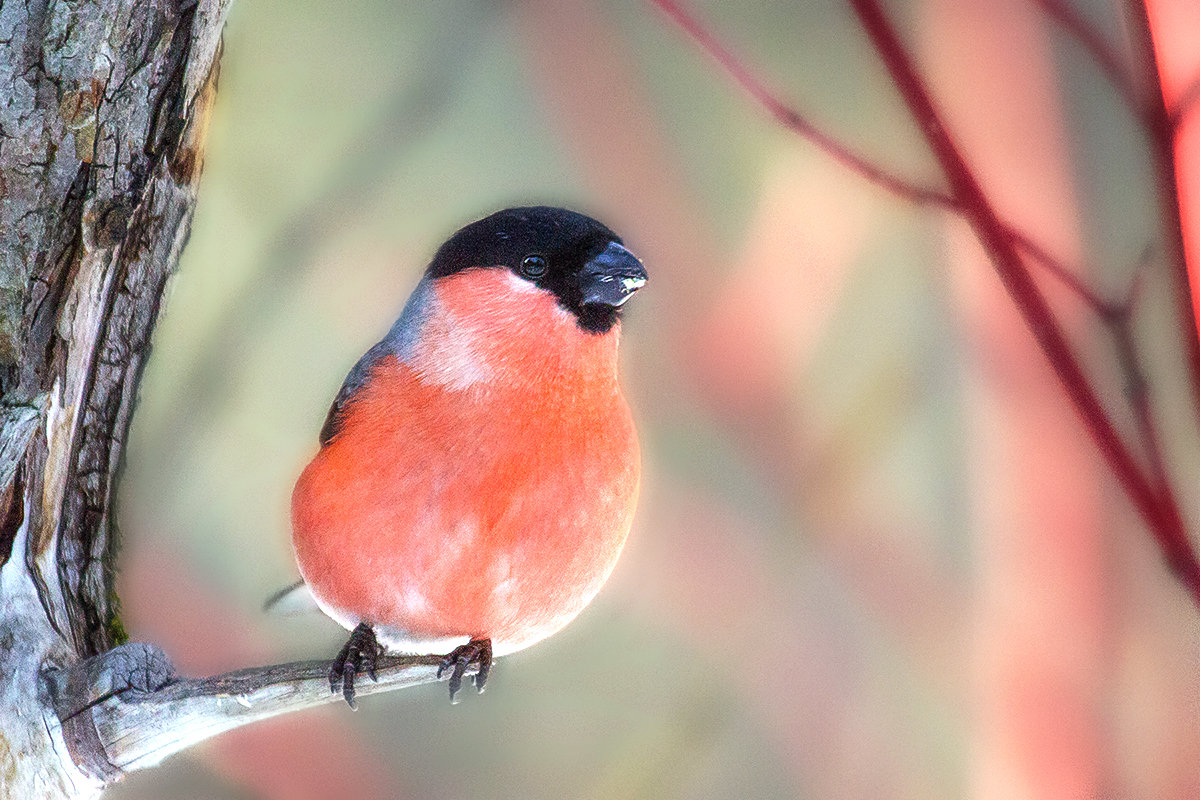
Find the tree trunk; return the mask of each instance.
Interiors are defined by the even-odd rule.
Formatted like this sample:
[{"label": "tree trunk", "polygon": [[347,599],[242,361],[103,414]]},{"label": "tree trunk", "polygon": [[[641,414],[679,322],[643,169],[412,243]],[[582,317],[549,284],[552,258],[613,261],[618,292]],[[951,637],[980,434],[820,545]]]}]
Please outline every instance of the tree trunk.
[{"label": "tree trunk", "polygon": [[[91,696],[110,677],[79,667],[124,640],[112,587],[114,554],[113,487],[163,291],[189,233],[208,115],[215,95],[220,35],[228,0],[0,0],[0,544],[0,796],[21,799],[95,796],[118,773],[105,757],[89,714],[62,713],[65,703]],[[150,649],[124,648],[126,656],[144,655],[163,669],[146,677],[151,684],[164,682],[167,667]],[[109,686],[116,693],[130,684],[127,680]]]},{"label": "tree trunk", "polygon": [[[162,651],[150,645],[126,643],[113,590],[115,543],[113,496],[138,385],[164,289],[189,234],[207,122],[215,95],[222,23],[230,0],[0,0],[0,677],[0,800],[97,796],[109,783],[218,733],[275,715],[331,702],[328,662],[317,661],[252,668],[206,679],[177,678]],[[440,658],[383,656],[377,664],[377,681],[357,687],[361,696],[438,680]]]}]

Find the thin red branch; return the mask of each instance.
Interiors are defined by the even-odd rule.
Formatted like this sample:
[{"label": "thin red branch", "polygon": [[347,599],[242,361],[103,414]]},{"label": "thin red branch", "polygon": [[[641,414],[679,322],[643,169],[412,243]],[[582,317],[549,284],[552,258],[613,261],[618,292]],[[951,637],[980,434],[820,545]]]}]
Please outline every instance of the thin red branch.
[{"label": "thin red branch", "polygon": [[1011,226],[1005,225],[1006,234],[1016,243],[1017,247],[1074,293],[1089,307],[1096,313],[1103,317],[1109,316],[1119,309],[1118,305],[1101,296],[1060,260],[1023,232]]},{"label": "thin red branch", "polygon": [[1124,377],[1126,394],[1135,419],[1151,472],[1150,477],[1159,492],[1167,496],[1170,504],[1177,504],[1169,478],[1160,444],[1160,436],[1153,414],[1146,376],[1139,356],[1133,331],[1133,319],[1142,291],[1145,271],[1150,261],[1151,252],[1148,248],[1134,271],[1126,296],[1121,303],[1115,304],[1101,313],[1101,318],[1111,331],[1114,341],[1117,361]]},{"label": "thin red branch", "polygon": [[1168,115],[1173,132],[1177,135],[1179,129],[1183,122],[1200,100],[1200,75],[1196,75],[1190,82],[1180,95]]},{"label": "thin red branch", "polygon": [[[902,198],[921,205],[959,211],[955,199],[943,192],[909,182],[850,150],[834,138],[822,131],[771,91],[691,13],[675,0],[651,0],[694,39],[699,45],[723,67],[746,92],[781,124],[813,143],[845,167],[872,183]],[[1100,314],[1109,313],[1114,305],[1098,295],[1059,260],[1021,231],[1009,226],[1008,231],[1024,251],[1053,276],[1062,282],[1086,304]]]},{"label": "thin red branch", "polygon": [[918,204],[952,209],[955,201],[942,190],[922,186],[895,175],[856,153],[832,136],[823,131],[783,102],[743,65],[741,61],[730,51],[693,15],[674,0],[650,0],[682,28],[711,56],[715,59],[746,92],[770,113],[778,122],[811,142],[846,168],[892,193]]},{"label": "thin red branch", "polygon": [[1200,605],[1200,566],[1172,496],[1158,491],[1146,478],[1093,389],[1057,320],[1025,267],[1016,244],[943,124],[927,89],[900,38],[876,0],[849,0],[905,103],[918,124],[948,180],[966,218],[989,255],[1005,287],[1055,371],[1100,450],[1159,543],[1171,567],[1176,571],[1196,603]]},{"label": "thin red branch", "polygon": [[1186,329],[1182,332],[1186,343],[1188,375],[1193,397],[1193,406],[1200,415],[1200,339],[1197,335],[1195,310],[1192,299],[1185,254],[1179,192],[1175,168],[1175,141],[1177,126],[1167,109],[1157,62],[1147,9],[1142,0],[1125,0],[1138,64],[1142,65],[1148,81],[1155,89],[1147,99],[1144,118],[1149,135],[1151,154],[1159,196],[1159,211],[1166,258],[1172,273],[1172,290],[1175,296],[1179,323]]},{"label": "thin red branch", "polygon": [[1121,57],[1101,33],[1064,0],[1031,0],[1037,5],[1054,21],[1066,30],[1090,55],[1136,116],[1141,116],[1141,105],[1135,85]]},{"label": "thin red branch", "polygon": [[[1150,477],[1158,492],[1171,494],[1173,490],[1168,478],[1159,435],[1151,407],[1146,377],[1137,353],[1131,326],[1146,259],[1141,262],[1135,272],[1127,297],[1121,302],[1110,301],[1097,294],[1053,255],[1019,231],[1010,228],[1008,232],[1022,251],[1065,284],[1084,300],[1108,327],[1113,337],[1117,361],[1124,376],[1126,394],[1138,428],[1140,438],[1151,472]],[[1169,502],[1177,505],[1177,499],[1172,497]]]},{"label": "thin red branch", "polygon": [[1150,466],[1152,479],[1161,493],[1171,492],[1159,441],[1159,437],[1150,405],[1148,389],[1144,375],[1141,369],[1127,315],[1113,320],[1112,328],[1117,350],[1117,356],[1126,377],[1126,393],[1129,399]]},{"label": "thin red branch", "polygon": [[[1093,389],[1065,335],[1025,265],[1022,252],[1061,281],[1115,329],[1119,358],[1132,385],[1140,375],[1128,330],[1128,308],[1103,298],[1037,242],[1001,219],[943,125],[926,88],[901,41],[875,0],[849,0],[951,185],[950,195],[914,185],[853,153],[777,98],[677,0],[651,0],[703,47],[758,102],[785,126],[810,140],[849,169],[896,194],[917,203],[955,211],[971,224],[1010,294],[1107,462],[1158,542],[1172,568],[1200,605],[1200,561],[1191,547],[1175,497],[1162,476],[1157,437],[1145,392],[1132,392],[1130,398],[1155,476],[1148,480]],[[1051,1],[1035,0],[1051,11],[1059,10],[1057,19],[1064,24],[1074,19],[1070,11]],[[1073,29],[1085,35],[1090,29],[1082,24]],[[1106,45],[1095,52],[1108,52]]]}]

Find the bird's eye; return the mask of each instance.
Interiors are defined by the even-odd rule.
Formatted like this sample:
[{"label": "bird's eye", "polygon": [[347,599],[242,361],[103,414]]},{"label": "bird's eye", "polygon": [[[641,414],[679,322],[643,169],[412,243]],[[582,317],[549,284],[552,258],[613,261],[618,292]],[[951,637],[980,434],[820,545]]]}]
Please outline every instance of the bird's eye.
[{"label": "bird's eye", "polygon": [[544,275],[548,269],[548,262],[546,258],[540,255],[533,254],[528,256],[522,261],[521,268],[522,274],[530,278],[538,278]]}]

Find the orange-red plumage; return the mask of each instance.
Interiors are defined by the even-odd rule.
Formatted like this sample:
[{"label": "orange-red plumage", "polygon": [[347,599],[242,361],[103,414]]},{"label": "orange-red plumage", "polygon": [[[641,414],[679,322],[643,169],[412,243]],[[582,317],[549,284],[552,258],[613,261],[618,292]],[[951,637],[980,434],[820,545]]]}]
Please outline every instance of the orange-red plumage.
[{"label": "orange-red plumage", "polygon": [[620,306],[645,282],[645,270],[612,231],[588,217],[559,209],[538,207],[505,210],[459,230],[438,252],[395,326],[354,366],[334,404],[321,436],[322,448],[297,481],[292,501],[293,537],[298,565],[312,595],[327,614],[355,632],[331,667],[330,680],[353,706],[355,672],[372,669],[379,642],[402,653],[446,652],[452,699],[469,664],[478,663],[477,688],[483,689],[492,656],[520,650],[560,630],[594,597],[616,563],[632,521],[639,481],[639,453],[634,427],[616,377]]},{"label": "orange-red plumage", "polygon": [[[294,544],[303,576],[322,605],[347,619],[397,631],[413,642],[461,637],[492,638],[496,654],[518,650],[558,630],[575,616],[598,590],[613,567],[629,529],[637,491],[639,462],[636,435],[616,378],[617,327],[602,336],[585,332],[550,297],[509,291],[510,274],[490,270],[463,273],[439,280],[423,335],[407,364],[388,356],[376,365],[336,438],[323,448],[298,481],[293,498]],[[436,368],[459,358],[458,370],[488,372],[462,388]]]}]

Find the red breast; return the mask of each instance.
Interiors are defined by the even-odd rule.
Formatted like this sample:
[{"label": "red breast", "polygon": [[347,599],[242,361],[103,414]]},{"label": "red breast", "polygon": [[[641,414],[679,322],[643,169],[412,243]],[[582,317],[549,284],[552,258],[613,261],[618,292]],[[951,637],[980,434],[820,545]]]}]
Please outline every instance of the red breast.
[{"label": "red breast", "polygon": [[590,601],[612,570],[631,523],[639,477],[638,446],[630,415],[615,378],[619,323],[603,335],[582,330],[549,293],[538,291],[505,270],[470,270],[436,279],[411,354],[381,358],[343,416],[340,431],[305,469],[294,490],[292,511],[295,548],[300,569],[318,602],[343,624],[368,621],[392,648],[423,650],[422,642],[466,637],[491,638],[497,655],[521,649],[561,629]]}]

